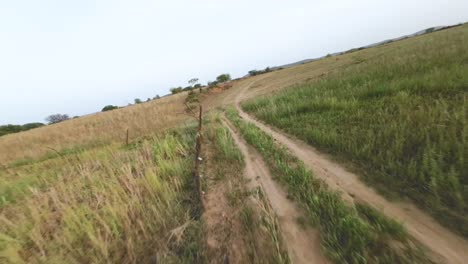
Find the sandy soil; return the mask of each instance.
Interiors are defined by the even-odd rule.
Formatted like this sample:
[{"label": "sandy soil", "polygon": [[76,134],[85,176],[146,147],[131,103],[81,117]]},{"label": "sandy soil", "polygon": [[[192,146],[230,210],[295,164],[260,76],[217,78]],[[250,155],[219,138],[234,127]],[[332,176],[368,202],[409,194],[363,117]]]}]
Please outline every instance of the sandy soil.
[{"label": "sandy soil", "polygon": [[238,134],[234,132],[230,125],[225,123],[229,121],[224,122],[229,129],[235,141],[245,158],[245,167],[244,176],[250,179],[250,187],[253,188],[260,186],[263,190],[274,211],[277,215],[284,240],[287,247],[288,253],[293,263],[328,263],[321,250],[319,232],[309,227],[304,227],[300,226],[297,220],[299,217],[303,217],[298,207],[291,201],[287,199],[287,194],[272,178],[267,167],[259,153],[252,148],[249,148],[247,144]]},{"label": "sandy soil", "polygon": [[207,254],[212,264],[225,263],[241,264],[248,261],[247,253],[245,249],[245,244],[242,238],[242,229],[241,224],[238,218],[238,208],[232,208],[229,204],[226,197],[226,193],[230,191],[230,185],[232,189],[233,183],[229,180],[215,180],[216,174],[215,168],[210,162],[213,158],[213,153],[206,150],[203,152],[207,159],[206,170],[207,191],[204,196],[204,204],[205,210],[203,214],[203,218],[206,224]]},{"label": "sandy soil", "polygon": [[406,228],[411,235],[426,247],[433,252],[432,256],[435,261],[446,263],[465,263],[468,259],[468,242],[461,237],[456,235],[441,225],[430,216],[411,203],[391,202],[386,199],[370,187],[360,181],[358,176],[350,172],[327,156],[306,143],[297,139],[293,138],[254,119],[242,110],[239,103],[244,99],[243,94],[255,83],[251,82],[242,87],[235,100],[236,107],[241,117],[246,120],[253,123],[265,132],[269,134],[278,142],[285,146],[296,156],[304,162],[307,167],[313,171],[315,176],[320,178],[326,182],[332,189],[342,192],[344,199],[350,202],[358,201],[366,203],[374,207],[382,212],[386,215],[403,223]]}]

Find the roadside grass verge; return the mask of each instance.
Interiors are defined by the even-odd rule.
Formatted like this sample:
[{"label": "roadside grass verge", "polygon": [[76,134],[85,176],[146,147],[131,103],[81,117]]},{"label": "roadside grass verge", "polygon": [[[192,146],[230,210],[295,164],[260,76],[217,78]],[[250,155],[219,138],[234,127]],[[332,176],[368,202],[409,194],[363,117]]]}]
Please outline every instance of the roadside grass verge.
[{"label": "roadside grass verge", "polygon": [[[336,157],[356,165],[364,179],[388,195],[409,197],[421,207],[433,214],[436,219],[449,228],[468,237],[468,167],[467,163],[468,135],[467,111],[468,107],[468,24],[459,27],[388,45],[387,52],[330,74],[318,81],[297,85],[274,96],[252,100],[242,105],[243,109],[261,120],[332,154]],[[360,61],[360,55],[356,52],[355,59]]]},{"label": "roadside grass verge", "polygon": [[[203,223],[198,219],[199,211],[191,184],[192,159],[195,134],[194,126],[173,130],[164,135],[145,139],[130,149],[124,149],[117,145],[110,145],[97,150],[86,151],[42,163],[36,167],[32,164],[29,168],[34,173],[46,173],[40,180],[43,188],[25,183],[28,194],[23,196],[20,202],[13,199],[0,208],[0,262],[5,263],[147,263],[153,261],[164,263],[191,263],[203,260],[204,244]],[[9,177],[14,176],[14,170]]]},{"label": "roadside grass verge", "polygon": [[402,225],[384,216],[369,206],[361,204],[355,206],[345,203],[338,193],[331,191],[324,182],[314,177],[311,171],[307,170],[301,161],[292,155],[283,147],[277,145],[271,137],[252,124],[241,120],[234,108],[228,108],[226,113],[228,118],[239,130],[246,141],[260,152],[268,165],[275,179],[288,187],[288,191],[292,198],[298,202],[306,211],[311,223],[318,226],[321,231],[322,244],[328,256],[337,263],[429,263],[421,249],[406,232]]},{"label": "roadside grass verge", "polygon": [[[211,169],[205,172],[216,175],[206,175],[215,181],[214,185],[223,185],[225,189],[224,196],[228,203],[228,207],[224,213],[229,226],[228,230],[224,230],[222,236],[233,244],[237,240],[237,250],[241,251],[242,258],[235,261],[243,261],[247,263],[275,263],[279,264],[290,263],[290,260],[282,238],[277,218],[263,194],[262,190],[257,188],[250,190],[248,186],[248,181],[243,175],[244,165],[244,157],[236,145],[229,131],[221,122],[220,116],[219,112],[213,112],[207,116],[205,125],[206,148],[211,152],[209,156],[208,165]],[[203,180],[207,180],[205,176]]]}]

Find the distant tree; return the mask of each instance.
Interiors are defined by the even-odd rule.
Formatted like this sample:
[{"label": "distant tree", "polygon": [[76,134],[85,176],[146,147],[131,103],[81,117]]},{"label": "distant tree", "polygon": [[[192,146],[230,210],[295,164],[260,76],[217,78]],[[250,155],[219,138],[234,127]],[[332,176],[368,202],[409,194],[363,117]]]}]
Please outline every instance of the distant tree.
[{"label": "distant tree", "polygon": [[152,99],[156,100],[161,98],[159,97],[161,96],[157,95]]},{"label": "distant tree", "polygon": [[181,87],[174,87],[176,88],[171,88],[170,90],[172,94],[176,94],[182,92],[183,90],[183,88]]},{"label": "distant tree", "polygon": [[201,85],[198,84],[199,79],[197,78],[193,78],[188,81],[190,85],[194,88],[199,88],[199,92],[201,93],[202,92]]},{"label": "distant tree", "polygon": [[34,122],[36,123],[29,123],[22,125],[22,130],[24,131],[40,127],[44,126],[45,124],[38,122]]},{"label": "distant tree", "polygon": [[80,117],[81,116],[73,116],[73,119],[76,119]]},{"label": "distant tree", "polygon": [[425,30],[426,35],[428,33],[434,32],[436,30],[434,29],[436,28],[432,27]]},{"label": "distant tree", "polygon": [[209,81],[207,84],[209,88],[212,88],[217,86],[218,84],[218,82],[216,81]]},{"label": "distant tree", "polygon": [[105,106],[101,111],[103,112],[108,111],[110,111],[116,109],[118,109],[118,106],[110,105]]},{"label": "distant tree", "polygon": [[146,102],[150,102],[152,100],[149,98],[147,98]]},{"label": "distant tree", "polygon": [[188,86],[184,88],[183,87],[182,91],[189,91],[193,89],[193,87],[192,86]]},{"label": "distant tree", "polygon": [[251,70],[247,73],[251,76],[255,76],[259,74],[259,71],[255,70]]},{"label": "distant tree", "polygon": [[222,74],[220,75],[216,78],[216,80],[219,84],[220,83],[226,82],[231,80],[231,78],[230,74]]},{"label": "distant tree", "polygon": [[53,124],[65,121],[66,120],[70,119],[68,115],[66,114],[54,114],[47,117],[46,120],[49,124]]},{"label": "distant tree", "polygon": [[136,98],[135,100],[134,98],[134,103],[137,104],[141,104],[142,102],[142,100],[138,98]]},{"label": "distant tree", "polygon": [[273,71],[270,67],[267,67],[263,70],[252,70],[247,73],[251,76],[255,76],[261,74],[267,73]]},{"label": "distant tree", "polygon": [[10,124],[6,125],[0,126],[0,136],[1,136],[13,133],[21,132],[22,130],[22,126],[18,125],[15,125]]},{"label": "distant tree", "polygon": [[199,79],[197,78],[193,78],[188,81],[188,83],[192,86],[193,86],[198,83]]},{"label": "distant tree", "polygon": [[35,128],[40,127],[45,125],[42,123],[27,123],[29,124],[19,125],[11,125],[13,124],[4,125],[0,126],[0,136],[29,130]]}]

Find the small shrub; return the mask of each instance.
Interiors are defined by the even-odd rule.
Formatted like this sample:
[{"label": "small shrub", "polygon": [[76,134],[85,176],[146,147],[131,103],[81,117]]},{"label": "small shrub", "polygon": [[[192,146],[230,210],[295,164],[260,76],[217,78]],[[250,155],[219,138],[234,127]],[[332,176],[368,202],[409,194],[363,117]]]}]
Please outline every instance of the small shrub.
[{"label": "small shrub", "polygon": [[108,105],[104,107],[101,111],[103,112],[110,111],[116,109],[118,109],[118,106],[110,105]]}]

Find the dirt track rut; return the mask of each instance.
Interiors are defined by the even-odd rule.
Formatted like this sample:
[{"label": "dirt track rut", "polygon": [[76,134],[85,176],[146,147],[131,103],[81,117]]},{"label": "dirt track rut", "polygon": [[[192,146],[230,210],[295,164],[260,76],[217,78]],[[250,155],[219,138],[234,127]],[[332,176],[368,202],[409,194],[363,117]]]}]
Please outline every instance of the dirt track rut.
[{"label": "dirt track rut", "polygon": [[253,123],[265,132],[269,134],[278,142],[286,147],[296,156],[303,161],[308,168],[312,170],[315,176],[320,178],[326,182],[332,189],[340,191],[343,195],[343,198],[349,202],[362,201],[374,207],[382,212],[386,215],[403,223],[410,234],[416,239],[433,252],[432,257],[437,261],[444,263],[465,263],[468,259],[468,241],[456,235],[441,225],[431,217],[411,203],[391,202],[387,200],[371,188],[359,180],[358,176],[350,172],[324,154],[302,141],[295,139],[256,120],[241,109],[240,103],[245,93],[253,83],[249,83],[240,89],[240,91],[235,100],[237,109],[241,117],[245,120]]},{"label": "dirt track rut", "polygon": [[244,176],[250,179],[250,187],[253,188],[260,186],[263,190],[267,198],[278,218],[282,235],[284,240],[290,257],[293,263],[301,264],[302,263],[329,263],[322,253],[318,230],[314,230],[309,227],[301,227],[297,220],[302,215],[298,207],[291,201],[287,199],[287,194],[272,178],[267,167],[259,153],[255,150],[247,145],[247,143],[228,125],[228,121],[223,120],[224,124],[228,128],[245,159],[245,165]]}]

